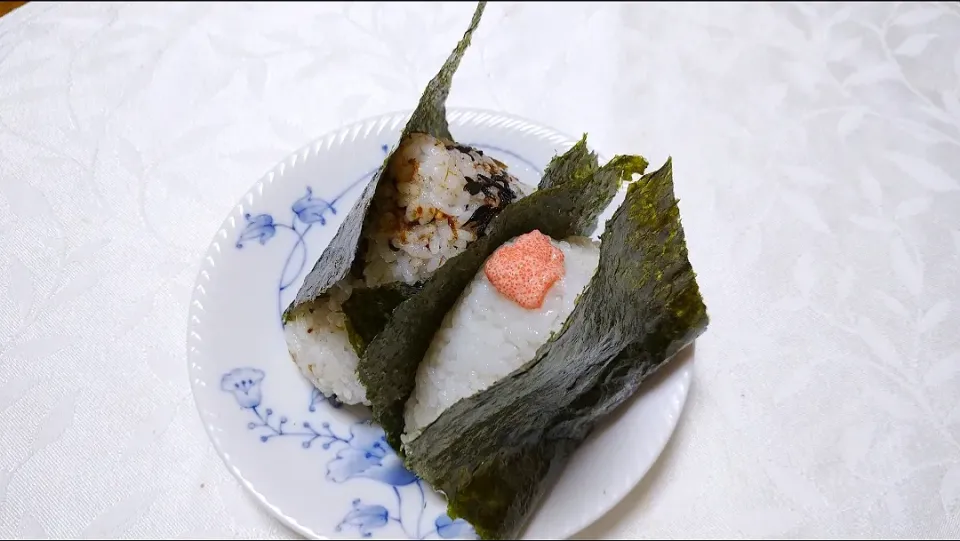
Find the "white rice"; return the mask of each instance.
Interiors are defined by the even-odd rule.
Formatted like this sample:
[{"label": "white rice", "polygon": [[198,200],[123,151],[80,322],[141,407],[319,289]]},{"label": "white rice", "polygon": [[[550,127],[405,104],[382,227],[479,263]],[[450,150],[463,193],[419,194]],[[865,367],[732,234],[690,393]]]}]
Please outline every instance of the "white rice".
[{"label": "white rice", "polygon": [[330,289],[328,294],[315,301],[302,305],[295,310],[283,329],[288,348],[294,361],[304,376],[326,396],[335,396],[342,402],[348,404],[368,404],[364,388],[357,379],[356,372],[359,359],[349,340],[346,325],[346,318],[341,309],[341,305],[349,297],[352,288],[346,280]]},{"label": "white rice", "polygon": [[388,173],[378,187],[369,212],[375,220],[364,229],[363,238],[367,245],[364,255],[363,279],[347,277],[324,296],[297,309],[285,326],[285,336],[289,351],[303,374],[325,395],[332,396],[347,404],[369,404],[363,387],[356,375],[358,357],[348,338],[345,316],[340,308],[356,286],[370,287],[397,282],[413,284],[425,279],[450,258],[460,253],[481,234],[487,220],[475,219],[493,215],[505,206],[533,191],[508,174],[504,165],[476,150],[447,144],[426,134],[412,134],[402,142],[388,164]]},{"label": "white rice", "polygon": [[580,236],[562,241],[550,240],[564,255],[565,275],[549,289],[540,310],[528,310],[499,293],[481,269],[444,320],[418,369],[415,392],[406,403],[404,443],[412,441],[444,411],[462,399],[483,391],[533,358],[538,348],[559,330],[574,308],[576,300],[587,286],[599,263],[599,246],[592,240]]}]

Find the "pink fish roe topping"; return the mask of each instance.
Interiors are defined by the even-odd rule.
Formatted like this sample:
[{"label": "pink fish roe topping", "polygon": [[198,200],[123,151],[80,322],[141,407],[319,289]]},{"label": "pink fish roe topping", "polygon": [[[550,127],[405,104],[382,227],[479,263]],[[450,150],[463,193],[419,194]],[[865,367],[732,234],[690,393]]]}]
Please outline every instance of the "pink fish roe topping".
[{"label": "pink fish roe topping", "polygon": [[499,247],[485,264],[484,271],[491,284],[502,294],[526,309],[537,309],[541,307],[547,293],[556,281],[563,277],[565,272],[563,252],[552,244],[549,237],[536,230],[518,237],[513,244]]}]

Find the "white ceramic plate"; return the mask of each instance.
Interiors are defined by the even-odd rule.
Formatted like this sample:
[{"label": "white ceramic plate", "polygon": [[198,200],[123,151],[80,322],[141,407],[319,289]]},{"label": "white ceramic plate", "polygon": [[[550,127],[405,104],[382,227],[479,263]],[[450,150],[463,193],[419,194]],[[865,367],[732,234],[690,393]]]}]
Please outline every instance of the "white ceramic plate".
[{"label": "white ceramic plate", "polygon": [[[367,411],[333,407],[303,379],[286,351],[279,314],[292,298],[389,148],[396,144],[408,112],[363,121],[330,134],[290,156],[259,180],[225,220],[206,253],[196,284],[189,316],[188,359],[193,391],[205,428],[228,468],[260,503],[297,532],[312,538],[472,538],[476,534],[462,521],[450,522],[442,498],[406,471],[383,440],[379,427],[369,425]],[[527,539],[566,539],[607,512],[637,484],[662,451],[676,425],[689,388],[691,361],[684,360],[627,404],[576,453],[524,532]],[[543,166],[574,143],[574,139],[518,118],[475,110],[450,110],[450,129],[459,142],[478,147],[505,163],[521,181],[536,186]]]}]

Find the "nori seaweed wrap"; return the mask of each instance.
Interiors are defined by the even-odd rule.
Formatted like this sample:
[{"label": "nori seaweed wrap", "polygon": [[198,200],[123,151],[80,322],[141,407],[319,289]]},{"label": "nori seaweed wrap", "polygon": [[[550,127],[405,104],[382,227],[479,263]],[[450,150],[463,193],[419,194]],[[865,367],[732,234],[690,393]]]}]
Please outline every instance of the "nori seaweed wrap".
[{"label": "nori seaweed wrap", "polygon": [[[568,459],[599,422],[636,392],[642,382],[707,329],[708,318],[688,256],[673,187],[671,162],[629,186],[625,201],[606,224],[594,264],[596,269],[585,288],[564,294],[575,302],[556,332],[541,344],[533,356],[496,381],[419,420],[427,426],[410,427],[416,418],[417,401],[407,402],[406,431],[401,440],[407,467],[447,497],[450,516],[464,518],[486,539],[515,539]],[[440,336],[452,321],[451,332],[470,333],[485,330],[479,324],[470,330],[468,320],[445,307],[435,310],[446,318],[439,333],[407,351],[429,351],[426,362],[464,363],[470,352],[455,354],[456,339]],[[497,348],[515,347],[516,338],[508,342],[491,340],[487,349],[473,354],[489,364]],[[431,396],[419,387],[439,385],[423,374],[440,372],[436,369],[421,371],[416,382],[416,396]],[[419,302],[430,307],[431,281],[404,304]],[[560,247],[576,231],[551,231],[541,228]],[[473,283],[464,295],[474,307],[482,304]],[[489,262],[478,280],[492,279]],[[566,246],[568,275],[575,262]],[[480,242],[464,255],[464,259],[481,248]],[[502,241],[492,230],[488,243]],[[467,280],[477,276],[478,262]]]}]

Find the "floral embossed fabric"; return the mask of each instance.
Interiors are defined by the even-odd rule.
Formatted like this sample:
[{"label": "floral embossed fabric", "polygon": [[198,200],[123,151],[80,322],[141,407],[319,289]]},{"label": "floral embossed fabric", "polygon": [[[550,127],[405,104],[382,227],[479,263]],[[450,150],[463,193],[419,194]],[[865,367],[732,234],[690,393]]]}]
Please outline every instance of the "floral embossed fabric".
[{"label": "floral embossed fabric", "polygon": [[[642,153],[655,165],[671,155],[690,256],[712,319],[710,330],[696,345],[695,381],[677,432],[653,471],[618,507],[580,535],[605,538],[960,537],[960,79],[960,7],[955,3],[775,3],[739,4],[491,3],[457,75],[449,104],[509,111],[576,136],[584,132],[602,154]],[[411,106],[460,34],[472,4],[238,3],[32,3],[0,19],[0,448],[0,537],[296,538],[247,496],[211,447],[190,396],[185,357],[186,313],[200,258],[225,213],[261,174],[301,145],[347,122]],[[360,424],[333,452],[328,476],[373,478],[399,487],[410,480]],[[257,373],[222,381],[254,421],[261,415]],[[385,508],[357,503],[343,521],[360,534],[390,519]],[[273,223],[258,222],[243,242],[265,242],[275,232]],[[296,214],[305,221],[323,216],[308,192]],[[463,524],[437,519],[437,536],[454,538]]]}]

